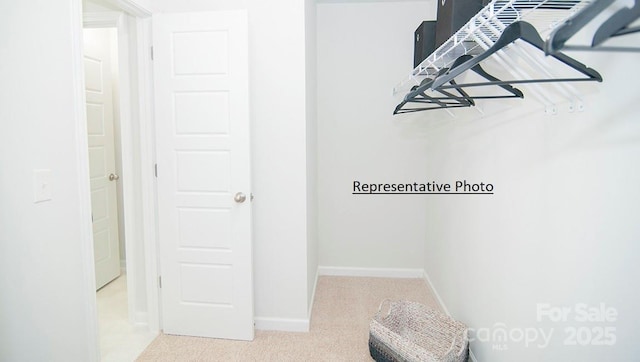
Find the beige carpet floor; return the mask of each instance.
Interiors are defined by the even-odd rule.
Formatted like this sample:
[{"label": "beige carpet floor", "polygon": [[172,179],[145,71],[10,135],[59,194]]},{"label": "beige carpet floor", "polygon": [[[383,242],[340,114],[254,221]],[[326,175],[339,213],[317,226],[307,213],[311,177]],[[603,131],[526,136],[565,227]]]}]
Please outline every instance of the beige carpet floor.
[{"label": "beige carpet floor", "polygon": [[380,302],[385,298],[417,301],[438,309],[436,300],[423,279],[402,279],[323,276],[319,278],[315,296],[309,333],[303,333],[268,331],[257,331],[254,341],[250,342],[166,335],[162,334],[155,339],[139,357],[137,361],[290,361],[372,361],[368,349],[368,327],[370,320],[376,313]]}]

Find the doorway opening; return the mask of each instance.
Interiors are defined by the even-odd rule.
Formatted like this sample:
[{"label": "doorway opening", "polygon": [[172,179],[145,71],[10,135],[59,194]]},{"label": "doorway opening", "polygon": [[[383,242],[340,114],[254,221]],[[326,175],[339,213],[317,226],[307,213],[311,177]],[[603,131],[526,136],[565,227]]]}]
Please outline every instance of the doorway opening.
[{"label": "doorway opening", "polygon": [[[144,52],[150,42],[148,14],[131,13],[132,7],[124,9],[107,3],[93,3],[85,0],[83,15],[83,67],[88,145],[87,155],[89,160],[94,253],[91,262],[95,269],[96,302],[98,318],[99,349],[102,360],[134,360],[158,334],[157,297],[157,284],[153,282],[155,275],[155,207],[153,203],[155,189],[151,174],[143,172],[153,164],[153,152],[150,146],[150,113],[146,111],[150,103],[149,88],[146,84],[150,78],[150,61]],[[127,0],[118,2],[119,6],[128,4]]]},{"label": "doorway opening", "polygon": [[131,156],[122,154],[121,125],[119,86],[118,45],[117,29],[113,26],[103,28],[88,28],[83,30],[86,111],[91,194],[95,276],[97,292],[98,330],[101,357],[106,360],[132,360],[143,350],[154,335],[135,329],[132,319],[129,315],[129,297],[126,280],[126,234],[124,228],[124,216],[123,187],[120,177],[122,173],[122,158]]}]

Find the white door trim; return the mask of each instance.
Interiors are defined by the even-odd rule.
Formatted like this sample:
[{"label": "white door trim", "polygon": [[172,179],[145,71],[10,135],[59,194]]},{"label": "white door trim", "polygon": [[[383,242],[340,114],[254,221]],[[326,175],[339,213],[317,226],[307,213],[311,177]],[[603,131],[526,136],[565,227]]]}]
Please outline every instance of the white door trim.
[{"label": "white door trim", "polygon": [[123,21],[124,14],[120,12],[112,11],[108,12],[99,12],[83,13],[83,28],[95,28],[114,27],[118,28],[118,36],[120,36],[120,30],[123,25]]},{"label": "white door trim", "polygon": [[72,22],[70,29],[72,42],[71,55],[74,71],[73,78],[74,82],[73,87],[74,96],[73,111],[76,129],[75,133],[76,143],[78,191],[80,220],[86,220],[80,226],[81,247],[83,276],[85,283],[86,300],[84,313],[87,321],[87,328],[86,333],[91,344],[87,348],[90,361],[100,361],[99,348],[97,310],[95,291],[95,274],[93,236],[91,217],[91,196],[89,178],[89,164],[86,115],[83,49],[82,0],[71,0],[70,5],[73,13]]},{"label": "white door trim", "polygon": [[103,0],[103,1],[124,12],[128,14],[137,18],[144,18],[148,17],[152,15],[151,11],[145,8],[134,1],[130,0]]},{"label": "white door trim", "polygon": [[151,52],[152,41],[151,18],[136,18],[137,48],[137,79],[138,91],[137,98],[140,133],[140,162],[143,168],[141,180],[142,212],[145,258],[147,313],[148,326],[150,330],[155,332],[160,330],[159,293],[158,282],[159,276],[157,226],[157,199],[155,173],[156,158],[155,153],[155,129],[153,117],[153,80]]}]

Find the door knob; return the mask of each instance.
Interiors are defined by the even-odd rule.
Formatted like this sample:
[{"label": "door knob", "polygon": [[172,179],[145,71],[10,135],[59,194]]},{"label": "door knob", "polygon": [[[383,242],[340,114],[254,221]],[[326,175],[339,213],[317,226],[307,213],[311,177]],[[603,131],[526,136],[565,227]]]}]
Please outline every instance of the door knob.
[{"label": "door knob", "polygon": [[244,193],[240,192],[237,192],[234,197],[234,201],[238,203],[243,203],[246,199],[246,195]]},{"label": "door knob", "polygon": [[120,176],[116,174],[111,173],[108,177],[110,181],[115,181],[119,180]]}]

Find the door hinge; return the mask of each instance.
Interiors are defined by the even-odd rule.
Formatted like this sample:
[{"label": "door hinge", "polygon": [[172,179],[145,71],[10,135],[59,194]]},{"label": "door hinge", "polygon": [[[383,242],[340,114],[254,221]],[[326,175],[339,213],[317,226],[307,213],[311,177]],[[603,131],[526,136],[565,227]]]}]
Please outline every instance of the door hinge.
[{"label": "door hinge", "polygon": [[154,165],[154,174],[157,179],[158,176],[158,167],[157,163],[155,164]]},{"label": "door hinge", "polygon": [[158,286],[161,290],[162,286],[162,281],[161,276],[158,276]]},{"label": "door hinge", "polygon": [[154,49],[152,45],[150,48],[151,61],[152,60],[154,60]]}]

